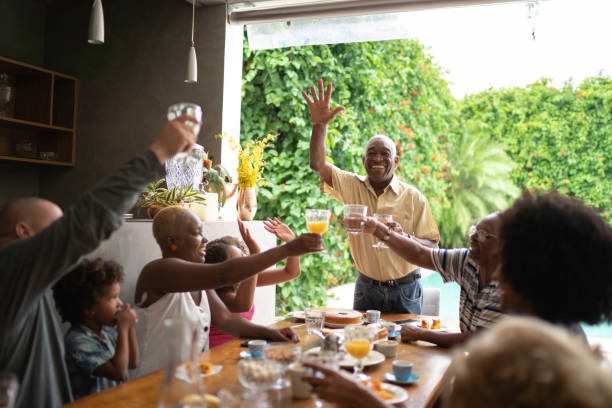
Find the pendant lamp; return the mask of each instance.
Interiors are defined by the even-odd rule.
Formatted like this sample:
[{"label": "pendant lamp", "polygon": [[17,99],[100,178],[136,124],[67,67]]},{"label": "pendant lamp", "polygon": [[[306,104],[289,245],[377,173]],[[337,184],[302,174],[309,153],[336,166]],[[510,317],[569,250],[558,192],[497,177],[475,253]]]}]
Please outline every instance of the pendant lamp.
[{"label": "pendant lamp", "polygon": [[191,0],[192,4],[192,20],[191,41],[191,45],[189,50],[187,67],[186,74],[185,83],[197,83],[197,64],[196,53],[194,43],[194,30],[195,8],[195,4],[196,0]]},{"label": "pendant lamp", "polygon": [[93,44],[104,44],[104,21],[103,10],[101,0],[94,0],[91,11],[89,26],[88,37],[88,43]]}]

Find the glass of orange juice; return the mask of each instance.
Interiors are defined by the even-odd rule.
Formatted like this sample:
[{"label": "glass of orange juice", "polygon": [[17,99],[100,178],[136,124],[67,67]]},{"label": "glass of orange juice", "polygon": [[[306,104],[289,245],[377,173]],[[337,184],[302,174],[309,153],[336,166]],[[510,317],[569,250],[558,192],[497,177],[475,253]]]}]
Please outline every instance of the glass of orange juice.
[{"label": "glass of orange juice", "polygon": [[363,369],[363,359],[371,352],[374,334],[372,327],[360,325],[349,325],[344,328],[345,336],[345,349],[351,356],[355,358],[354,371],[355,376],[360,377]]},{"label": "glass of orange juice", "polygon": [[310,232],[322,235],[324,233],[328,230],[331,213],[330,209],[306,209],[305,211],[307,227]]}]

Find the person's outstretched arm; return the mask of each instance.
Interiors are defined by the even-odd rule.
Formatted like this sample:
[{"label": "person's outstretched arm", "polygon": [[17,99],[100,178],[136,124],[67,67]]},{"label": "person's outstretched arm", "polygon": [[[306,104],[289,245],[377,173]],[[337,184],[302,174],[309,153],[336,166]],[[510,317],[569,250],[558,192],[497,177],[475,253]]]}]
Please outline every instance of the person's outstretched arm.
[{"label": "person's outstretched arm", "polygon": [[161,178],[165,173],[162,164],[179,152],[189,149],[196,140],[193,130],[182,122],[195,118],[183,116],[167,123],[150,149],[129,161],[105,178],[90,190],[82,194],[66,213],[48,227],[31,237],[14,241],[0,248],[0,264],[2,268],[0,275],[0,338],[20,320],[44,291],[65,274],[78,262],[80,258],[93,250],[123,223],[123,214],[132,208],[138,196],[151,181]]},{"label": "person's outstretched arm", "polygon": [[289,256],[297,256],[312,252],[320,252],[322,247],[322,237],[317,234],[307,233],[284,245],[270,249],[261,253],[245,257],[234,258],[223,262],[212,264],[197,263],[175,258],[165,258],[154,261],[145,266],[138,279],[136,290],[137,302],[147,304],[151,303],[142,298],[144,293],[151,292],[159,297],[166,293],[196,291],[194,290],[214,289],[228,286],[248,278]]},{"label": "person's outstretched arm", "polygon": [[313,125],[310,143],[310,166],[312,170],[316,172],[325,183],[332,186],[332,164],[326,161],[325,138],[328,124],[338,113],[344,110],[344,106],[339,106],[332,111],[329,108],[332,92],[332,83],[328,83],[326,90],[324,91],[323,79],[318,79],[318,95],[314,86],[310,86],[310,90],[312,97],[312,101],[308,96],[306,92],[302,90],[302,94],[308,105]]},{"label": "person's outstretched arm", "polygon": [[370,233],[374,235],[382,241],[397,254],[407,261],[420,267],[435,270],[434,264],[431,259],[431,249],[418,242],[408,235],[395,231],[377,220],[373,217],[368,217],[365,223],[364,229],[364,233]]},{"label": "person's outstretched arm", "polygon": [[[265,270],[258,275],[257,286],[264,286],[282,283],[299,277],[301,273],[300,262],[300,256],[295,256],[293,257],[288,257],[284,267]],[[269,232],[275,234],[277,238],[284,242],[290,242],[295,239],[295,235],[291,229],[276,217],[273,219],[268,218],[264,223],[264,228]]]},{"label": "person's outstretched arm", "polygon": [[442,347],[452,347],[455,345],[463,343],[469,339],[471,335],[471,332],[452,333],[442,332],[438,332],[427,329],[421,328],[409,323],[402,325],[401,332],[401,339],[403,342],[407,342],[419,340],[426,341]]},{"label": "person's outstretched arm", "polygon": [[284,341],[299,342],[299,336],[289,327],[279,330],[256,324],[240,316],[234,314],[230,312],[218,296],[214,290],[206,290],[211,314],[212,325],[216,327],[225,333],[238,337],[242,337],[266,339],[272,341]]}]

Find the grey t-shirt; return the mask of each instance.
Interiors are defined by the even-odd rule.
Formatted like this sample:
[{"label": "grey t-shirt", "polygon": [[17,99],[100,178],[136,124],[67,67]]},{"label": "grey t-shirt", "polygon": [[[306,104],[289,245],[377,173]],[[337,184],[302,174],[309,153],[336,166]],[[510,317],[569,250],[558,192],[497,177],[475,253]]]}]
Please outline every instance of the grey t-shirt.
[{"label": "grey t-shirt", "polygon": [[63,337],[55,313],[50,287],[80,261],[81,257],[92,251],[122,224],[122,215],[133,206],[139,193],[144,190],[149,182],[163,177],[164,169],[153,152],[147,151],[128,162],[105,178],[92,189],[80,196],[78,200],[63,216],[48,227],[34,236],[12,242],[0,248],[0,339],[0,369],[17,374],[20,384],[16,407],[56,407],[73,400],[64,355]]}]

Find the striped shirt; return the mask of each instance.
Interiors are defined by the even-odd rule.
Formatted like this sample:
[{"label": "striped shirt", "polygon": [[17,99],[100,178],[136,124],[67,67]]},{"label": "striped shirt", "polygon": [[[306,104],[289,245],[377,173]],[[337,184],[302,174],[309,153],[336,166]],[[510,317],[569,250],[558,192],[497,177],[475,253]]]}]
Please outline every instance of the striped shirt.
[{"label": "striped shirt", "polygon": [[479,276],[478,265],[469,256],[469,249],[431,249],[431,259],[436,269],[440,274],[445,282],[456,282],[460,287],[460,326],[461,332],[474,332],[478,329],[491,327],[503,314],[500,310],[501,296],[497,281],[490,282],[483,290],[479,290]]}]

